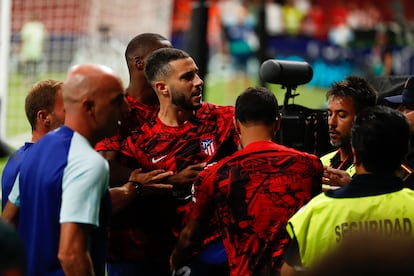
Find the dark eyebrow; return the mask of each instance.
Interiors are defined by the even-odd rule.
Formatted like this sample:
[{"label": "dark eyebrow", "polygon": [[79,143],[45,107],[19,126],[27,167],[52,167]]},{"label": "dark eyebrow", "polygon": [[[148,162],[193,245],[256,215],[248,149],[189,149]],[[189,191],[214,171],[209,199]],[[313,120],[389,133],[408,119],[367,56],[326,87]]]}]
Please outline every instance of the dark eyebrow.
[{"label": "dark eyebrow", "polygon": [[189,71],[187,72],[183,74],[182,74],[180,78],[183,79],[190,79],[194,78],[195,74],[197,74],[197,71]]}]

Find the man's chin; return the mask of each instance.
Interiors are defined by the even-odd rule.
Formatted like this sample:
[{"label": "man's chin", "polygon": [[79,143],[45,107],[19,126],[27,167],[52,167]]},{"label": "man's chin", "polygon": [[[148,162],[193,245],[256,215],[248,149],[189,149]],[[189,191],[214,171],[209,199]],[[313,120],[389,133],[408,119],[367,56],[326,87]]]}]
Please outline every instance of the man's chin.
[{"label": "man's chin", "polygon": [[332,141],[331,139],[330,143],[332,146],[340,148],[342,144],[341,142],[337,141]]},{"label": "man's chin", "polygon": [[202,103],[200,102],[198,103],[193,103],[190,107],[190,105],[183,107],[182,108],[188,111],[195,111],[201,108],[202,107]]},{"label": "man's chin", "polygon": [[201,108],[202,104],[201,100],[200,102],[194,105],[194,110],[197,110]]}]

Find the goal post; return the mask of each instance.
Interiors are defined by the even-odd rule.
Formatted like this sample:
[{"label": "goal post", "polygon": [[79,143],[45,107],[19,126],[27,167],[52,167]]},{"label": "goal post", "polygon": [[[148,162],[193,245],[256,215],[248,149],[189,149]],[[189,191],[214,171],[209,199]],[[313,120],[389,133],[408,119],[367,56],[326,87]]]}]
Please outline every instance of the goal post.
[{"label": "goal post", "polygon": [[5,139],[6,129],[6,108],[7,104],[8,78],[8,67],[10,43],[10,22],[11,4],[11,0],[2,0],[0,8],[0,44],[0,139],[3,140]]},{"label": "goal post", "polygon": [[[30,126],[25,116],[24,107],[24,99],[33,84],[38,81],[50,78],[63,81],[69,66],[80,63],[97,63],[109,66],[121,76],[126,86],[128,79],[128,73],[124,58],[125,47],[131,38],[142,32],[155,32],[170,38],[173,0],[132,1],[128,0],[67,0],[63,1],[47,0],[1,0],[1,39],[0,78],[1,82],[0,138],[3,138],[14,147],[21,145],[24,141],[30,140]],[[23,34],[22,30],[25,24],[32,20],[36,20],[42,24],[46,30],[42,57],[33,65],[26,62],[23,53]],[[35,30],[40,36],[41,31]]]}]

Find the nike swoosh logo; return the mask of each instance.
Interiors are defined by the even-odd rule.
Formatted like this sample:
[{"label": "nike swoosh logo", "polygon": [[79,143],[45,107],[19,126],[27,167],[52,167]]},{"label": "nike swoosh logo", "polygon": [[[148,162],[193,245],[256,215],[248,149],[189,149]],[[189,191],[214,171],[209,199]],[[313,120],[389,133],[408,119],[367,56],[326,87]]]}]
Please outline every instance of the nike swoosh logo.
[{"label": "nike swoosh logo", "polygon": [[154,158],[154,157],[151,159],[152,163],[157,163],[167,157],[167,155],[163,155],[165,156],[162,156],[158,158]]}]

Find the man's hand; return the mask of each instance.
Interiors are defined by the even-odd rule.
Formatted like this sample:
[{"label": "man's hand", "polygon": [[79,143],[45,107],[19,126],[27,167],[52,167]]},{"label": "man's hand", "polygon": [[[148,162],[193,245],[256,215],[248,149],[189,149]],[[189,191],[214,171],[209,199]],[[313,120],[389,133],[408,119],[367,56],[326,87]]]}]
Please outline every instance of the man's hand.
[{"label": "man's hand", "polygon": [[171,183],[173,186],[173,196],[178,199],[188,201],[191,197],[191,187],[197,177],[201,171],[205,168],[207,164],[206,161],[195,165],[190,165],[181,171],[174,175],[168,178],[168,183]]},{"label": "man's hand", "polygon": [[142,173],[142,169],[137,169],[132,172],[128,180],[138,182],[143,185],[143,190],[141,196],[156,196],[171,195],[171,190],[173,189],[173,185],[168,182],[168,178],[175,174],[171,171],[164,172],[166,170],[158,169],[144,173]]},{"label": "man's hand", "polygon": [[[328,166],[324,166],[324,169],[322,181],[323,184],[329,185],[330,186],[324,188],[324,190],[334,189],[337,188],[345,186],[350,182],[352,178],[351,177],[346,171],[341,170],[332,168]],[[330,188],[328,187],[331,186]]]},{"label": "man's hand", "polygon": [[170,257],[170,269],[175,273],[172,275],[180,275],[187,270],[185,265],[191,257],[195,250],[201,246],[205,232],[206,224],[203,222],[198,221],[194,219],[190,219],[190,220],[181,232],[179,238],[175,247]]},{"label": "man's hand", "polygon": [[173,171],[169,171],[165,172],[165,170],[159,169],[144,173],[142,173],[142,169],[140,168],[141,169],[136,169],[130,173],[129,181],[139,182],[141,184],[145,187],[150,187],[162,189],[172,189],[173,186],[170,184],[160,184],[163,183],[168,183],[167,178],[173,175]]},{"label": "man's hand", "polygon": [[169,191],[169,196],[174,185],[168,184],[164,184],[169,176],[173,175],[172,171],[164,172],[166,171],[161,169],[150,171],[151,172],[142,173],[142,169],[137,169],[131,172],[129,179],[125,184],[119,187],[114,187],[110,189],[110,191],[112,202],[112,213],[115,213],[124,208],[134,200],[137,196],[138,191],[136,190],[134,182],[141,184],[143,186],[142,195],[146,196],[154,194],[160,194],[165,191]]},{"label": "man's hand", "polygon": [[206,167],[207,163],[203,162],[198,164],[192,165],[190,165],[181,171],[176,174],[169,177],[168,179],[168,183],[170,183],[174,185],[174,189],[179,189],[177,190],[185,189],[191,186],[196,178],[200,172],[201,171]]}]

